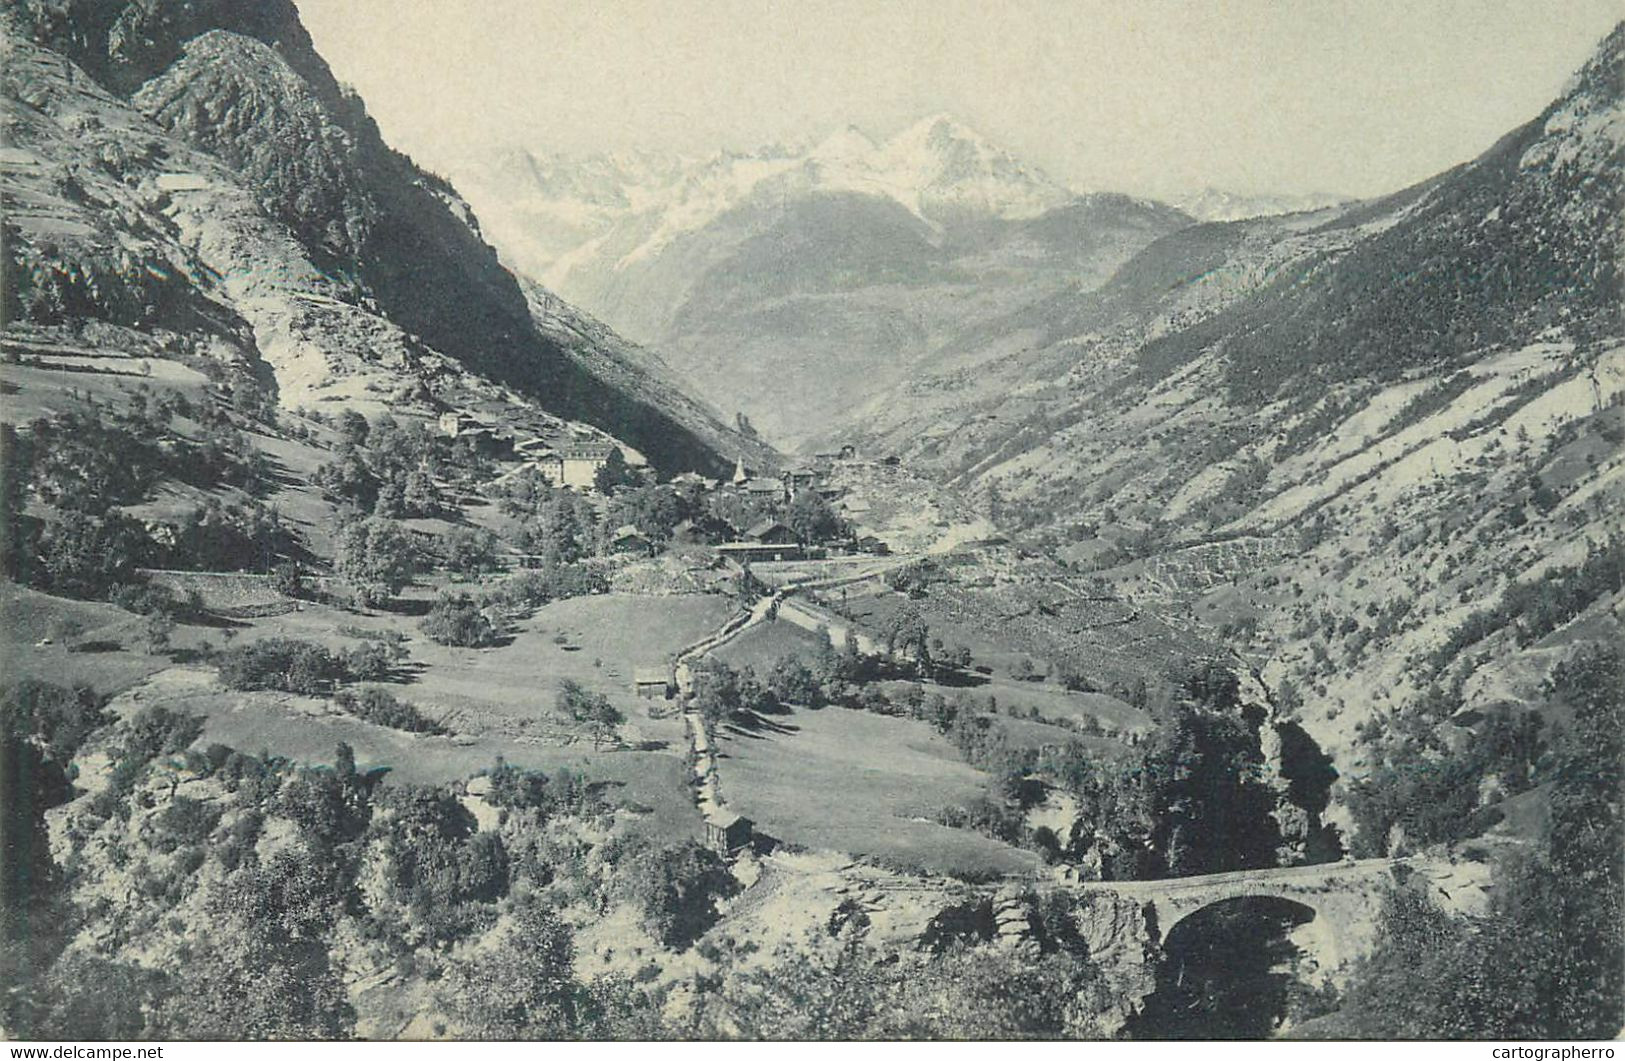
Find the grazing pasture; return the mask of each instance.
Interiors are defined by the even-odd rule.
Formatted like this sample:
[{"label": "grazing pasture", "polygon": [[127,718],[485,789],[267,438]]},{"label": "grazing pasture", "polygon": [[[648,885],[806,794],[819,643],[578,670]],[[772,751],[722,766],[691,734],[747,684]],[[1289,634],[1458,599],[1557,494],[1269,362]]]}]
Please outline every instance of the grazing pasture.
[{"label": "grazing pasture", "polygon": [[[708,595],[640,597],[607,594],[544,605],[495,648],[469,649],[439,646],[418,631],[418,617],[400,611],[358,614],[307,601],[283,613],[210,627],[183,626],[174,631],[173,647],[194,649],[206,637],[218,648],[277,636],[314,641],[335,652],[356,647],[368,639],[402,634],[407,655],[382,687],[451,731],[444,737],[405,733],[347,715],[331,699],[272,692],[240,692],[222,688],[211,662],[178,663],[170,655],[145,653],[144,619],[107,604],[66,600],[11,585],[0,585],[0,658],[7,676],[32,676],[55,682],[83,681],[116,698],[112,709],[124,715],[156,703],[206,719],[199,746],[217,742],[253,754],[270,753],[303,764],[331,764],[338,743],[350,744],[362,769],[382,769],[392,782],[434,784],[464,779],[503,759],[522,768],[580,773],[599,786],[604,799],[623,812],[630,830],[660,838],[699,836],[702,830],[689,782],[683,722],[665,702],[638,699],[631,688],[633,668],[658,665],[720,624],[734,609],[729,599]],[[554,703],[565,678],[607,696],[626,717],[615,738],[596,748],[587,726],[559,712]],[[68,650],[84,642],[107,646],[91,653]]]},{"label": "grazing pasture", "polygon": [[91,397],[102,404],[127,405],[134,388],[145,382],[155,391],[175,389],[194,401],[205,401],[209,381],[202,373],[181,364],[155,358],[146,360],[119,356],[62,355],[54,357],[34,356],[28,364],[9,363],[0,368],[0,378],[6,385],[4,400],[0,402],[0,422],[18,425],[56,413],[83,408]]},{"label": "grazing pasture", "polygon": [[996,677],[967,689],[926,684],[927,692],[939,692],[950,697],[959,693],[984,701],[990,696],[995,699],[1001,712],[1011,707],[1024,716],[1036,708],[1041,718],[1051,721],[1097,722],[1103,731],[1113,733],[1147,732],[1151,725],[1150,716],[1145,712],[1106,694],[1071,691],[1051,682],[1025,682]]},{"label": "grazing pasture", "polygon": [[1036,707],[1045,718],[1096,719],[1107,731],[1147,730],[1150,717],[1113,694],[1070,691],[1046,673],[1053,663],[1068,661],[1094,686],[1121,692],[1143,678],[1154,686],[1167,680],[1170,669],[1192,655],[1191,638],[1121,602],[1083,601],[1059,590],[978,589],[933,586],[925,597],[911,601],[898,591],[854,592],[843,598],[838,590],[824,594],[830,607],[851,618],[860,628],[876,639],[906,602],[918,609],[933,641],[940,639],[946,654],[960,648],[969,650],[976,673],[974,692],[1023,708]]},{"label": "grazing pasture", "polygon": [[220,743],[255,754],[266,751],[303,764],[329,764],[340,741],[351,745],[361,770],[383,769],[391,783],[438,784],[465,779],[492,766],[499,756],[514,766],[551,773],[566,769],[599,784],[603,799],[633,816],[636,831],[659,836],[699,836],[700,818],[689,790],[681,746],[670,752],[643,752],[620,748],[594,750],[590,741],[567,746],[547,745],[492,736],[431,736],[411,734],[368,723],[328,708],[325,702],[285,695],[213,692],[168,702],[173,707],[202,715],[208,720],[198,746]]},{"label": "grazing pasture", "polygon": [[918,871],[975,875],[1017,874],[1038,868],[1038,856],[969,831],[945,827],[932,820],[943,808],[965,805],[987,794],[990,778],[965,763],[949,742],[921,722],[832,707],[819,710],[798,709],[765,718],[757,729],[722,726],[719,766],[723,797],[730,809],[753,819],[759,831],[781,842],[808,848],[836,850]]},{"label": "grazing pasture", "polygon": [[818,647],[818,639],[814,632],[785,621],[773,621],[757,625],[714,651],[709,655],[737,669],[745,666],[753,667],[758,673],[765,673],[778,660],[788,654],[810,660]]},{"label": "grazing pasture", "polygon": [[[62,685],[87,684],[105,695],[114,695],[171,664],[167,658],[145,652],[145,619],[108,604],[55,597],[10,583],[0,583],[0,675],[6,680],[33,678]],[[173,633],[173,644],[181,648],[200,637],[199,628],[181,627]]]},{"label": "grazing pasture", "polygon": [[[561,684],[566,678],[607,697],[628,719],[621,736],[624,743],[639,747],[667,746],[680,754],[685,742],[681,721],[674,717],[651,718],[649,710],[664,707],[664,702],[640,700],[633,693],[634,668],[662,665],[678,651],[721,624],[734,608],[728,599],[711,595],[652,597],[610,594],[552,602],[520,622],[496,647],[468,648],[438,645],[420,632],[416,616],[385,612],[360,615],[310,603],[293,612],[257,619],[237,636],[246,641],[270,636],[314,640],[335,651],[359,645],[358,632],[404,635],[407,657],[400,665],[390,691],[461,735],[592,745],[587,727],[557,711],[555,701]],[[427,597],[421,587],[412,597]]]}]

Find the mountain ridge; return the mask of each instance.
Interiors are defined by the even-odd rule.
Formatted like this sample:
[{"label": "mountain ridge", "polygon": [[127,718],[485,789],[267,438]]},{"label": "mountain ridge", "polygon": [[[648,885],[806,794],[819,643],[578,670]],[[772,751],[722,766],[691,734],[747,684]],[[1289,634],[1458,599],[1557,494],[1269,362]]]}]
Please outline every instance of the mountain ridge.
[{"label": "mountain ridge", "polygon": [[[467,183],[482,215],[503,219],[492,237],[521,272],[528,262],[547,285],[598,314],[623,333],[657,347],[714,405],[743,413],[769,438],[791,443],[818,432],[877,389],[902,380],[914,363],[970,324],[1066,285],[1094,286],[1145,243],[1192,220],[1161,203],[1117,194],[1077,195],[948,116],[923,118],[881,143],[855,128],[837,130],[809,146],[717,155],[668,170],[640,160],[548,169],[547,184],[577,195],[576,227],[558,225],[584,242],[564,252],[545,247],[553,222],[571,211],[539,191],[512,208],[477,177]],[[532,158],[511,171],[537,173]],[[529,230],[526,216],[543,218]]]},{"label": "mountain ridge", "polygon": [[[878,141],[854,125],[837,128],[822,138],[793,146],[769,145],[750,151],[724,150],[696,157],[653,153],[539,156],[522,148],[507,150],[496,163],[484,158],[457,160],[450,170],[484,215],[505,219],[493,231],[518,268],[555,287],[568,281],[559,261],[606,232],[624,212],[661,211],[670,222],[650,237],[666,241],[696,229],[750,195],[761,182],[800,181],[803,192],[852,191],[891,197],[928,221],[932,212],[932,190],[953,193],[956,179],[984,177],[982,208],[1008,217],[1031,216],[1072,199],[1076,193],[1011,155],[947,113],[923,117],[887,139]],[[549,215],[569,232],[532,241],[525,230]],[[532,212],[507,221],[510,201],[517,198]],[[635,259],[657,252],[656,246],[627,251]]]},{"label": "mountain ridge", "polygon": [[[262,210],[291,229],[327,297],[362,313],[351,326],[370,329],[365,319],[382,318],[408,335],[408,344],[430,349],[569,420],[583,420],[604,428],[662,467],[723,471],[742,450],[765,455],[757,442],[741,438],[698,402],[669,400],[667,385],[619,390],[647,374],[621,371],[614,385],[600,378],[605,359],[577,357],[536,325],[524,290],[483,239],[472,211],[444,180],[427,173],[385,144],[361,102],[343,91],[312,47],[292,5],[282,0],[245,11],[234,5],[127,4],[117,11],[85,11],[77,0],[40,0],[7,14],[11,32],[61,46],[167,132],[220,159],[252,192]],[[353,318],[350,308],[327,314]],[[392,371],[411,367],[398,358]]]},{"label": "mountain ridge", "polygon": [[[1625,23],[1607,37],[1561,97],[1474,160],[1382,199],[1306,213],[1184,227],[1149,244],[1094,291],[1060,291],[974,328],[812,443],[891,455],[987,512],[1032,555],[1055,556],[1121,595],[1185,607],[1192,633],[1242,629],[1236,650],[1273,690],[1285,688],[1305,727],[1351,771],[1381,756],[1380,732],[1404,724],[1455,740],[1454,724],[1411,716],[1441,674],[1456,675],[1463,715],[1541,702],[1541,683],[1567,640],[1538,641],[1502,625],[1495,602],[1543,587],[1561,600],[1585,561],[1604,568],[1620,519],[1625,353],[1617,257],[1625,198],[1621,85]],[[1606,579],[1588,587],[1581,623],[1616,625],[1620,586]],[[1267,552],[1240,565],[1213,560],[1238,541]],[[1480,663],[1473,645],[1503,646],[1506,658]]]}]

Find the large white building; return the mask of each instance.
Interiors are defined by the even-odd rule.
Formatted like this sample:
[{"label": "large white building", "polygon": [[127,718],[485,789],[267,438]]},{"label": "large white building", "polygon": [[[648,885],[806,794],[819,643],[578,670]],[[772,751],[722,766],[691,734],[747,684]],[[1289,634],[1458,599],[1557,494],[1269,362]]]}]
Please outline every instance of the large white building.
[{"label": "large white building", "polygon": [[572,442],[561,445],[556,449],[535,455],[535,465],[544,477],[555,486],[589,489],[594,485],[598,470],[605,466],[615,449],[613,444],[606,442]]}]

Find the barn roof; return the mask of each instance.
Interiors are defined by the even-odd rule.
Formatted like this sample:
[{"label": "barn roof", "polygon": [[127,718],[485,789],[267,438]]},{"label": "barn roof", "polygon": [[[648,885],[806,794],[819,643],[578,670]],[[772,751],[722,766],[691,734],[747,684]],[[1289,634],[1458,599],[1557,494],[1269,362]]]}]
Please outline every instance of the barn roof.
[{"label": "barn roof", "polygon": [[748,539],[760,539],[776,529],[790,530],[783,523],[775,519],[766,518],[749,527],[743,534]]}]

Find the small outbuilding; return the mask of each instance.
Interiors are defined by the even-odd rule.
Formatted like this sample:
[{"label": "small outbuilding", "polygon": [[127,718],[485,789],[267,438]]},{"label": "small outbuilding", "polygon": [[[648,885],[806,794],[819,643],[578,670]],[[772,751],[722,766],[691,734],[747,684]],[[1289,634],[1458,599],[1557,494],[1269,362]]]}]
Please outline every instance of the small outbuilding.
[{"label": "small outbuilding", "polygon": [[634,691],[638,697],[648,699],[670,699],[673,690],[670,672],[665,667],[639,667],[634,670],[633,677]]},{"label": "small outbuilding", "polygon": [[483,426],[478,419],[466,410],[443,411],[438,418],[438,425],[442,434],[454,439],[469,431],[477,429]]},{"label": "small outbuilding", "polygon": [[752,842],[754,825],[751,820],[735,813],[723,811],[708,817],[706,821],[706,843],[718,853],[725,856],[749,846]]},{"label": "small outbuilding", "polygon": [[634,525],[626,524],[616,529],[609,538],[608,546],[611,553],[629,555],[652,556],[656,551],[652,540]]}]

